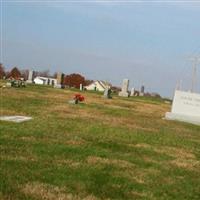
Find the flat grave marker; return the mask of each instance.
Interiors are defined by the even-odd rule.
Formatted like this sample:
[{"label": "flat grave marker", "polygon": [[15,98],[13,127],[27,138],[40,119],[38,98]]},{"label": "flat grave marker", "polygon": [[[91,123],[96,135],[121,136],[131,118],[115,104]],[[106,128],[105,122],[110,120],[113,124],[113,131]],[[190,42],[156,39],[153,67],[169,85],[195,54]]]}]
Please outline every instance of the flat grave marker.
[{"label": "flat grave marker", "polygon": [[31,120],[32,118],[33,117],[19,116],[0,116],[0,120],[5,121],[15,122],[18,123]]}]

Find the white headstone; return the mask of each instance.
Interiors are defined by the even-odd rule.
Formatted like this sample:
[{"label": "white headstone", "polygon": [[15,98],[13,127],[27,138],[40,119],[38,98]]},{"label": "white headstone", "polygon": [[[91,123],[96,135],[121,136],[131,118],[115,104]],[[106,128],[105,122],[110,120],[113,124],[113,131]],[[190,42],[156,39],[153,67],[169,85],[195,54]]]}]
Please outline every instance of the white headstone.
[{"label": "white headstone", "polygon": [[106,87],[104,93],[103,97],[109,99],[113,98],[111,96],[111,94],[112,92],[110,88],[108,87]]},{"label": "white headstone", "polygon": [[135,88],[133,88],[132,87],[130,96],[134,96],[135,92]]},{"label": "white headstone", "polygon": [[84,90],[83,89],[83,84],[80,84],[80,91]]},{"label": "white headstone", "polygon": [[129,84],[129,80],[128,79],[124,79],[122,85],[122,89],[120,93],[119,91],[119,96],[126,97],[130,96],[129,95],[128,90]]},{"label": "white headstone", "polygon": [[165,116],[166,119],[173,120],[177,120],[191,123],[200,125],[200,94],[195,93],[187,92],[176,90],[175,93],[173,101],[172,108],[171,112],[167,112]]},{"label": "white headstone", "polygon": [[29,83],[33,83],[34,77],[34,71],[33,70],[29,70],[28,79],[26,82]]}]

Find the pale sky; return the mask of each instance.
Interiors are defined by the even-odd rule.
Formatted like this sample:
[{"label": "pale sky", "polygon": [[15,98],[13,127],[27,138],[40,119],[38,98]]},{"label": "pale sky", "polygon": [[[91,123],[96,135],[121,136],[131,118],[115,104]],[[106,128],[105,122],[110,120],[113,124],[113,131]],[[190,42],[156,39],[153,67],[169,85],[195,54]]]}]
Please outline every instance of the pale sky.
[{"label": "pale sky", "polygon": [[[75,72],[83,74],[86,78],[95,80],[95,79],[108,81],[115,85],[120,86],[123,78],[128,78],[130,81],[130,86],[139,89],[143,83],[147,91],[154,92],[159,92],[162,96],[172,97],[177,81],[182,80],[183,89],[189,89],[191,84],[192,70],[192,64],[189,60],[189,57],[196,54],[200,54],[200,1],[86,1],[11,1],[7,0],[2,2],[1,23],[2,43],[1,41],[2,53],[1,61],[8,69],[17,66],[21,69],[27,69],[44,70],[49,69],[52,73],[56,71],[61,71],[67,74]],[[198,92],[200,92],[200,68],[198,68]]]}]

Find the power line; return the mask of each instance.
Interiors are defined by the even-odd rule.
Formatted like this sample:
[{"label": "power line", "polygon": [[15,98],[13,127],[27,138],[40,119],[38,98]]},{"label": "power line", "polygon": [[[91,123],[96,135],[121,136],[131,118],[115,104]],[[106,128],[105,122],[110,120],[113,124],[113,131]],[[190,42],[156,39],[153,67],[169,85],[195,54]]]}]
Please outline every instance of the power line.
[{"label": "power line", "polygon": [[196,90],[197,76],[197,67],[200,62],[200,56],[198,55],[196,55],[190,58],[190,59],[193,63],[193,70],[192,75],[191,88],[191,92],[195,92]]}]

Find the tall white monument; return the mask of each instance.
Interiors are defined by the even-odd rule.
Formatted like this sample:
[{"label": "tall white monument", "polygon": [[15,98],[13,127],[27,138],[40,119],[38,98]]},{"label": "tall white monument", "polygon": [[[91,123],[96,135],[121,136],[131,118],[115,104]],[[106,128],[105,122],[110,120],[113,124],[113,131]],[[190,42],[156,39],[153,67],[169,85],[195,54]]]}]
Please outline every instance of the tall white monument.
[{"label": "tall white monument", "polygon": [[29,70],[28,79],[26,82],[29,83],[33,83],[35,72],[33,70]]},{"label": "tall white monument", "polygon": [[192,123],[195,124],[200,125],[200,94],[188,92],[177,90],[176,89],[173,101],[172,108],[171,112],[167,112],[165,115],[165,118],[169,120],[175,120]]},{"label": "tall white monument", "polygon": [[122,84],[122,88],[120,92],[119,91],[119,96],[126,97],[130,96],[129,95],[128,90],[129,84],[129,80],[128,79],[124,79]]}]

